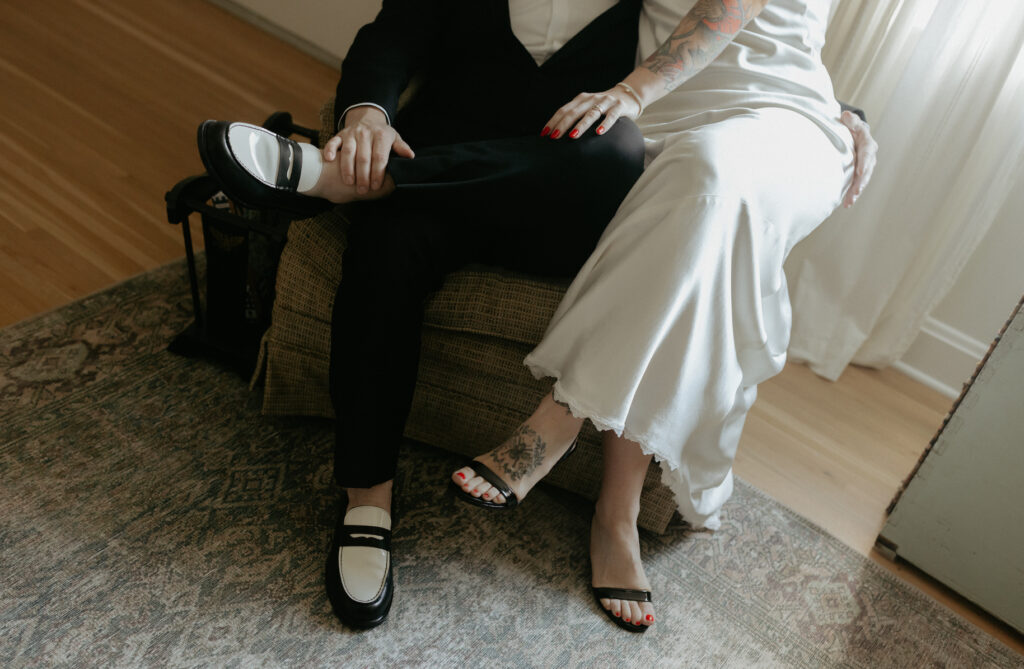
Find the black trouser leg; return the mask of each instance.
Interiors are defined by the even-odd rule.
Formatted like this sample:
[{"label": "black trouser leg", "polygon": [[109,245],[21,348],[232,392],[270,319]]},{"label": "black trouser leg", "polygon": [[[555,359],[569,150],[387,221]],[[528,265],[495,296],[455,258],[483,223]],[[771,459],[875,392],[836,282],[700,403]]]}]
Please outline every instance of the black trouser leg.
[{"label": "black trouser leg", "polygon": [[398,187],[393,197],[352,207],[347,250],[343,259],[343,275],[333,307],[330,380],[336,420],[335,476],[341,487],[369,487],[395,477],[398,450],[412,399],[418,366],[423,304],[451,272],[469,263],[483,263],[541,275],[571,277],[582,266],[618,205],[643,169],[642,139],[633,123],[620,122],[606,136],[556,142],[533,137],[503,139],[422,150],[414,160],[396,161],[392,173]]}]

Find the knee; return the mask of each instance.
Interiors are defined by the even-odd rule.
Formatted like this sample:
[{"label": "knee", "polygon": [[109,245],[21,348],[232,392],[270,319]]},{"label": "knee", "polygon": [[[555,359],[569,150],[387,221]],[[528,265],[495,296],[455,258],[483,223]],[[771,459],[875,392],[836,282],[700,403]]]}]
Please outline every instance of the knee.
[{"label": "knee", "polygon": [[643,170],[644,160],[644,145],[641,131],[630,119],[619,119],[607,132],[600,136],[591,131],[580,143],[580,152],[581,168],[588,171],[593,171],[601,182],[611,181],[605,184],[609,187],[616,185],[631,187]]}]

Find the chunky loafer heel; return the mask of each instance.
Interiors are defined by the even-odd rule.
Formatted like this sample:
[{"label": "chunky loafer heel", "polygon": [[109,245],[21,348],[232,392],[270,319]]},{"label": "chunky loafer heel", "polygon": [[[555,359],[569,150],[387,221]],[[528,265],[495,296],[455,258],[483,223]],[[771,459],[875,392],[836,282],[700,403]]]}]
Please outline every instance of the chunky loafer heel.
[{"label": "chunky loafer heel", "polygon": [[394,590],[391,554],[391,521],[388,512],[374,506],[358,506],[340,516],[326,564],[326,590],[334,611],[340,620],[349,627],[365,629],[375,627],[386,620],[392,603]]}]

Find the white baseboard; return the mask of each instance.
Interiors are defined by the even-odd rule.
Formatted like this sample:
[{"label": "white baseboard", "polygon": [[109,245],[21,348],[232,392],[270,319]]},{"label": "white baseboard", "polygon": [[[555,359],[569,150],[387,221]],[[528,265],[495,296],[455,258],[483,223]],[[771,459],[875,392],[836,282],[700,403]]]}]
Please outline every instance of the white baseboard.
[{"label": "white baseboard", "polygon": [[207,0],[212,4],[271,34],[310,56],[340,71],[341,58],[305,38],[286,29],[255,12],[231,0]]},{"label": "white baseboard", "polygon": [[942,322],[929,317],[925,323],[918,337],[904,355],[892,366],[898,371],[952,398],[959,396],[963,384],[967,382],[988,350],[990,344],[981,342]]}]

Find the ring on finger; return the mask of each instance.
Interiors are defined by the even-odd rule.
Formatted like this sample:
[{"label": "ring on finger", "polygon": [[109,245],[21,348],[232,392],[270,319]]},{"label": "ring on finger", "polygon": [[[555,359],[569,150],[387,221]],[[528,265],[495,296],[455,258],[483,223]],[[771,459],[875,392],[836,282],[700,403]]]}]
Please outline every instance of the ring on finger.
[{"label": "ring on finger", "polygon": [[604,114],[605,112],[600,106],[596,105],[590,109],[592,110],[590,111],[595,111],[597,112],[599,116]]}]

